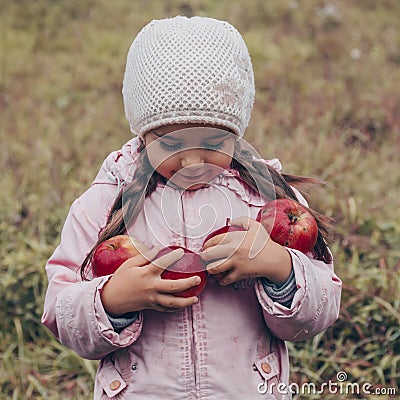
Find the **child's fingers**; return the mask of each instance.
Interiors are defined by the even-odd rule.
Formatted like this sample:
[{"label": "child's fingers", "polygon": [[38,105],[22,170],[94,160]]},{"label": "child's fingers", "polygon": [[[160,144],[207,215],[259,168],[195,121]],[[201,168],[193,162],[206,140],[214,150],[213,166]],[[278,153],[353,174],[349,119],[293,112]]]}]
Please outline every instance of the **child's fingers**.
[{"label": "child's fingers", "polygon": [[[224,267],[222,272],[217,272],[211,275],[217,280],[217,281],[219,285],[224,286],[226,286],[237,281],[239,278],[240,280],[239,275],[235,268],[233,268],[230,266],[222,266]],[[214,272],[217,271],[215,268]]]},{"label": "child's fingers", "polygon": [[232,268],[232,265],[229,259],[221,259],[216,261],[215,261],[207,265],[207,272],[211,275],[216,275],[221,274],[226,272]]},{"label": "child's fingers", "polygon": [[236,274],[233,272],[228,272],[228,273],[224,275],[221,279],[218,280],[219,285],[224,286],[230,285],[238,280],[238,277],[234,275]]},{"label": "child's fingers", "polygon": [[178,310],[192,305],[198,302],[198,298],[194,296],[195,297],[190,297],[186,298],[173,296],[168,294],[160,294],[157,298],[157,303],[155,307],[156,310],[166,312],[173,312]]},{"label": "child's fingers", "polygon": [[157,254],[159,250],[155,248],[151,249],[147,249],[135,256],[125,261],[125,267],[141,267],[150,263],[154,258]]},{"label": "child's fingers", "polygon": [[162,256],[157,258],[153,260],[149,266],[153,271],[159,275],[163,272],[163,270],[173,264],[181,258],[184,254],[184,250],[180,248],[179,249],[175,249]]},{"label": "child's fingers", "polygon": [[246,230],[249,230],[253,224],[254,220],[248,217],[243,216],[238,218],[237,218],[230,221],[230,225],[235,225],[241,227]]},{"label": "child's fingers", "polygon": [[224,272],[213,274],[213,276],[217,281],[221,281],[229,272],[230,271],[225,271],[227,272]]},{"label": "child's fingers", "polygon": [[205,249],[219,245],[221,245],[224,241],[226,237],[226,234],[220,234],[213,237],[206,241],[203,245],[203,249]]},{"label": "child's fingers", "polygon": [[206,263],[210,261],[224,258],[228,258],[233,255],[240,246],[243,240],[242,238],[236,243],[227,243],[224,245],[220,245],[211,247],[204,250],[200,254],[202,260]]},{"label": "child's fingers", "polygon": [[157,286],[157,290],[162,293],[174,293],[182,291],[198,285],[201,283],[201,278],[198,276],[191,276],[193,277],[179,279],[175,280],[165,279],[161,279]]}]

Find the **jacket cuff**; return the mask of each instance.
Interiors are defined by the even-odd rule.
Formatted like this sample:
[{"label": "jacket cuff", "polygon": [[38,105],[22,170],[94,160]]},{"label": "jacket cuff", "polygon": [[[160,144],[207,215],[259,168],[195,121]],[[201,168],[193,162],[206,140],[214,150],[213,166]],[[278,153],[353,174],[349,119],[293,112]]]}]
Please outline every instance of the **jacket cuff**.
[{"label": "jacket cuff", "polygon": [[107,317],[115,331],[120,332],[128,326],[135,322],[138,316],[138,312],[134,312],[130,313],[125,315],[125,316],[118,317],[114,317],[110,316],[107,312]]},{"label": "jacket cuff", "polygon": [[338,317],[340,304],[341,282],[333,270],[333,263],[328,264],[311,258],[297,250],[291,249],[292,263],[296,279],[296,290],[290,309],[274,301],[266,294],[261,279],[257,280],[255,286],[257,297],[263,310],[265,322],[273,335],[283,340],[298,341],[310,338],[332,325]]},{"label": "jacket cuff", "polygon": [[108,276],[100,282],[100,283],[97,287],[95,297],[95,313],[99,329],[103,337],[104,337],[115,345],[125,347],[135,341],[140,334],[142,326],[142,313],[137,311],[135,318],[129,321],[133,315],[129,315],[126,319],[127,324],[123,327],[119,318],[115,318],[117,325],[121,325],[115,329],[111,321],[110,317],[106,312],[101,301],[101,292],[104,286],[111,276]]},{"label": "jacket cuff", "polygon": [[288,279],[281,285],[277,285],[268,281],[266,278],[261,278],[262,283],[265,291],[268,296],[275,302],[277,302],[288,308],[290,308],[292,301],[297,290],[295,275],[293,268]]},{"label": "jacket cuff", "polygon": [[292,270],[294,274],[296,290],[294,293],[290,307],[283,306],[280,302],[274,301],[273,297],[270,297],[265,288],[262,278],[257,279],[256,284],[256,293],[262,307],[266,312],[272,316],[285,319],[294,317],[301,309],[305,300],[305,293],[308,288],[309,282],[306,283],[306,272],[305,267],[293,249],[288,249],[292,259]]}]

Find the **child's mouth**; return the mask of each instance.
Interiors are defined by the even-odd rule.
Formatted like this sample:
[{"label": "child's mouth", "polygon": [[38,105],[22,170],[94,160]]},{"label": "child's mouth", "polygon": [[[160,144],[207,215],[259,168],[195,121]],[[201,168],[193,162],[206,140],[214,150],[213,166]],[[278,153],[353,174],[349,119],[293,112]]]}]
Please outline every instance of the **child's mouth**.
[{"label": "child's mouth", "polygon": [[194,182],[192,181],[200,182],[204,181],[206,176],[206,173],[201,173],[203,174],[193,175],[187,175],[179,174],[180,177],[184,180]]}]

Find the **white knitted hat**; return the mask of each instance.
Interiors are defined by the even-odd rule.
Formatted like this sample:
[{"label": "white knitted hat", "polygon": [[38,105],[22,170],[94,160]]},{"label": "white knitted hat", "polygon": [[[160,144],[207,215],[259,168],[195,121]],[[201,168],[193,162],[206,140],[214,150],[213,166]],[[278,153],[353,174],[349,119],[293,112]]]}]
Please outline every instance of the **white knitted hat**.
[{"label": "white knitted hat", "polygon": [[149,130],[163,125],[177,123],[204,123],[223,126],[231,129],[242,137],[249,121],[255,94],[253,69],[247,48],[239,32],[228,22],[198,16],[190,18],[178,16],[173,18],[152,21],[142,29],[134,40],[128,53],[122,91],[126,115],[133,133],[141,137]]}]

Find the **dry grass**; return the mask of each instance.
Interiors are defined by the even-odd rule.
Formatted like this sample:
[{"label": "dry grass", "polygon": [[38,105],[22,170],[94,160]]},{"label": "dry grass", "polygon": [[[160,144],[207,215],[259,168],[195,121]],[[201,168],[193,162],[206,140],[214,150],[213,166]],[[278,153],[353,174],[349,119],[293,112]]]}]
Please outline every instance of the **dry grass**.
[{"label": "dry grass", "polygon": [[318,176],[329,182],[328,188],[312,190],[311,202],[314,207],[337,218],[337,232],[332,248],[335,255],[337,272],[344,282],[341,317],[327,332],[307,342],[289,345],[292,356],[292,383],[312,382],[319,384],[335,378],[338,371],[346,371],[349,382],[370,382],[375,386],[396,387],[398,393],[400,349],[400,279],[400,224],[398,155],[400,148],[400,3],[395,0],[348,0],[325,1],[275,0],[219,1],[90,1],[57,2],[46,0],[33,2],[4,0],[0,5],[2,20],[0,31],[0,165],[1,169],[0,218],[1,270],[0,399],[90,399],[96,363],[83,360],[56,342],[40,323],[46,281],[44,264],[59,240],[59,234],[70,203],[93,179],[104,157],[131,137],[123,112],[121,86],[127,48],[138,30],[151,19],[180,14],[200,14],[228,20],[242,32],[252,54],[257,84],[257,102],[246,138],[266,157],[280,157],[286,172]]}]

